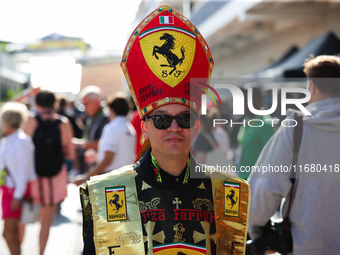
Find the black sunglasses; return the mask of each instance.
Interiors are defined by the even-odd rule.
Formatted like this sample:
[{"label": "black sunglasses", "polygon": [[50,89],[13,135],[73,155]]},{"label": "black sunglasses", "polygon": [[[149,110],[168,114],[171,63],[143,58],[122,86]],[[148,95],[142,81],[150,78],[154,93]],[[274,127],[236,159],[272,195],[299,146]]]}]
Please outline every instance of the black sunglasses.
[{"label": "black sunglasses", "polygon": [[154,124],[155,128],[160,129],[166,129],[170,127],[173,120],[175,119],[179,127],[182,128],[187,129],[193,127],[194,124],[196,119],[198,119],[198,115],[194,114],[181,114],[179,115],[174,116],[168,115],[155,115],[145,116],[142,120],[152,119]]}]

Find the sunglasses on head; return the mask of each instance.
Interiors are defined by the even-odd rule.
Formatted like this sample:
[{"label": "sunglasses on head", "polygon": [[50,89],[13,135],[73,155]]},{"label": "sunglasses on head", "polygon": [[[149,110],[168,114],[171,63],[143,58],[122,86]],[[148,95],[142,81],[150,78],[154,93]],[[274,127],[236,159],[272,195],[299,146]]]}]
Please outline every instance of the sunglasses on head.
[{"label": "sunglasses on head", "polygon": [[193,127],[194,124],[196,119],[198,119],[198,115],[194,114],[181,114],[179,115],[174,116],[168,115],[153,115],[145,116],[142,120],[152,119],[154,124],[155,128],[160,129],[166,129],[170,127],[173,120],[175,119],[179,127],[182,128],[187,129]]}]

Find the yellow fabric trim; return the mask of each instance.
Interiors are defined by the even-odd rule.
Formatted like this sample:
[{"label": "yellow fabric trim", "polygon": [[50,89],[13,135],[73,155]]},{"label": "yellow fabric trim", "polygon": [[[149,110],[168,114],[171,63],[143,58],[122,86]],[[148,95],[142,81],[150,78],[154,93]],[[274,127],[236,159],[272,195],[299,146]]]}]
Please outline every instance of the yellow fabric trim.
[{"label": "yellow fabric trim", "polygon": [[[132,165],[121,168],[102,175],[92,177],[87,183],[92,208],[94,229],[94,240],[96,255],[123,254],[145,255],[144,248],[143,235],[141,222],[138,203],[138,199],[135,181],[135,172],[132,167]],[[125,201],[124,206],[126,206],[127,212],[127,220],[108,221],[108,205],[106,189],[115,187],[125,187],[125,198],[121,197],[117,202],[122,205],[122,200]]]},{"label": "yellow fabric trim", "polygon": [[[217,173],[215,172],[211,174],[205,173],[211,178],[213,190],[215,216],[217,239],[217,254],[222,254],[227,251],[231,254],[238,255],[245,254],[247,236],[250,202],[250,187],[248,183],[241,179],[225,173]],[[237,203],[239,207],[239,216],[225,216],[226,200],[226,196],[229,195],[224,193],[224,183],[226,182],[240,185],[239,196]]]}]

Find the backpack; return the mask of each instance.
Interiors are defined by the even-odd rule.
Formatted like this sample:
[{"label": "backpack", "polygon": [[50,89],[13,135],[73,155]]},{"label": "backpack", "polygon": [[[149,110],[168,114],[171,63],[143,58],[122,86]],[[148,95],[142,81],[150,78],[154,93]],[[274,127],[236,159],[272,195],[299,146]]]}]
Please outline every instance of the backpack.
[{"label": "backpack", "polygon": [[63,157],[61,137],[61,133],[59,127],[61,120],[60,118],[54,121],[48,120],[43,121],[38,114],[35,118],[38,120],[38,125],[33,137],[33,142],[35,146],[35,160],[36,172],[38,176],[47,177],[51,177],[57,175],[60,171],[62,167],[63,161]]}]

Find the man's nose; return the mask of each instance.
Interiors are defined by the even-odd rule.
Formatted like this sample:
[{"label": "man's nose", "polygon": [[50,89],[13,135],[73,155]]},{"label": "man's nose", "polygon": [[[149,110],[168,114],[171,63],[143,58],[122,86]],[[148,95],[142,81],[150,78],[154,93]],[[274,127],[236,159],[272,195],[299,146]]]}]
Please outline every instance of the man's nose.
[{"label": "man's nose", "polygon": [[177,131],[181,130],[181,129],[178,124],[176,120],[177,119],[173,119],[171,124],[169,128],[167,129],[173,131]]}]

